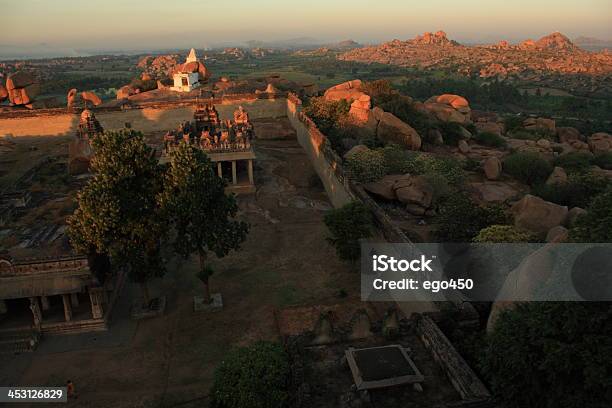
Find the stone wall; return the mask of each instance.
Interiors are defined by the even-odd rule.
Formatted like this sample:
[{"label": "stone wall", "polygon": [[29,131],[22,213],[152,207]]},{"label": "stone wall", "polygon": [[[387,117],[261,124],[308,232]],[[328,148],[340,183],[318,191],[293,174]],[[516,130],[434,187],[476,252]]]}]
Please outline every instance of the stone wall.
[{"label": "stone wall", "polygon": [[[126,122],[130,123],[132,128],[146,133],[153,132],[164,132],[171,129],[175,129],[181,121],[192,120],[196,101],[182,102],[153,103],[143,104],[128,109],[112,108],[98,108],[94,109],[96,117],[104,128],[109,130],[123,128]],[[40,137],[71,136],[76,134],[80,112],[69,112],[65,109],[47,109],[43,110],[4,112],[0,112],[0,137],[8,135],[14,137]],[[243,106],[249,113],[251,119],[255,119],[267,117],[278,117],[286,115],[286,104],[284,96],[275,99],[261,98],[255,95],[241,95],[240,98],[225,98],[214,101],[222,119],[230,119],[239,105]]]},{"label": "stone wall", "polygon": [[341,164],[341,160],[330,147],[326,138],[319,130],[312,120],[301,112],[301,101],[294,95],[290,94],[287,99],[286,106],[287,111],[286,113],[289,120],[296,132],[299,144],[304,148],[310,159],[313,166],[324,186],[328,196],[334,207],[340,207],[356,199],[350,188],[348,180],[344,175]]}]

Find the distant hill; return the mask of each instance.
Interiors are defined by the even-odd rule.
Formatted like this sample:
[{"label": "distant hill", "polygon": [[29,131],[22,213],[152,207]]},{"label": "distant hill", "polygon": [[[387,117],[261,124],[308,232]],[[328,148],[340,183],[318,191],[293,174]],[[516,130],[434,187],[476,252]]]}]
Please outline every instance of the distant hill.
[{"label": "distant hill", "polygon": [[[462,45],[451,39],[442,31],[434,33],[425,33],[409,40],[394,40],[373,46],[352,49],[337,56],[341,60],[368,63],[376,63],[419,68],[429,70],[440,70],[457,73],[470,77],[476,75],[482,78],[495,78],[535,82],[546,80],[546,76],[551,73],[563,75],[563,80],[556,76],[550,80],[553,85],[558,86],[560,80],[568,90],[587,93],[592,88],[601,89],[604,95],[610,90],[608,75],[612,74],[612,54],[588,52],[574,43],[566,36],[556,31],[537,40],[526,40],[514,46],[507,41],[501,41],[496,44],[477,46]],[[590,82],[575,79],[588,74],[597,85],[593,87]]]},{"label": "distant hill", "polygon": [[604,40],[591,37],[582,36],[575,38],[573,42],[577,45],[585,49],[592,50],[598,50],[606,48],[612,49],[612,40]]},{"label": "distant hill", "polygon": [[344,49],[349,50],[347,49],[359,48],[363,46],[359,43],[351,39],[348,39],[335,44],[330,45],[330,48],[339,49]]}]

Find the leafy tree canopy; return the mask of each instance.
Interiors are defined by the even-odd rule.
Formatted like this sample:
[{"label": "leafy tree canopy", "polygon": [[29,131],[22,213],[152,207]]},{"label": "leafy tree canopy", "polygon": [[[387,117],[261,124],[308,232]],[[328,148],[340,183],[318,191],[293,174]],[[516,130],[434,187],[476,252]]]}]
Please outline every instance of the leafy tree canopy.
[{"label": "leafy tree canopy", "polygon": [[503,312],[487,340],[488,345],[482,358],[482,368],[489,379],[494,393],[509,407],[516,408],[587,408],[609,407],[612,400],[612,309],[608,303],[586,302],[581,303],[559,302],[534,302],[519,304],[515,309]]},{"label": "leafy tree canopy", "polygon": [[164,231],[164,222],[156,202],[156,195],[161,189],[161,171],[153,150],[145,144],[142,133],[131,130],[109,131],[93,139],[92,143],[96,153],[91,163],[94,176],[77,196],[78,207],[68,221],[68,231],[73,247],[78,251],[89,254],[94,253],[108,255],[115,267],[129,267],[132,278],[138,282],[144,282],[148,277],[163,274],[163,268],[159,248],[160,244],[159,240]]}]

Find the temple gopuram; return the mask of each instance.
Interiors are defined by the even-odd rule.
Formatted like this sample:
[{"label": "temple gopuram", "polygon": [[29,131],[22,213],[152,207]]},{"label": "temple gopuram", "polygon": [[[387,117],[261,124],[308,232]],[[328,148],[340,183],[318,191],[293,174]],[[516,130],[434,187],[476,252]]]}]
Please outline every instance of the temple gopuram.
[{"label": "temple gopuram", "polygon": [[176,131],[168,131],[164,137],[164,151],[166,155],[182,141],[197,146],[206,152],[211,161],[216,163],[219,177],[226,178],[228,182],[227,190],[236,193],[255,193],[255,186],[253,172],[253,161],[256,157],[252,147],[252,142],[254,135],[254,128],[245,109],[241,106],[233,113],[233,120],[222,120],[212,101],[202,103],[198,102],[194,114],[194,120],[182,122]]}]

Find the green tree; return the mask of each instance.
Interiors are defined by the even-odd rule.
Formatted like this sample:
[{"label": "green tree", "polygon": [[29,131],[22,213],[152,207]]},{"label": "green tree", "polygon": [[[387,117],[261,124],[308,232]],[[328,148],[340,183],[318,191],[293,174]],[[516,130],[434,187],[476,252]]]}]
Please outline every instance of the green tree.
[{"label": "green tree", "polygon": [[572,241],[579,242],[584,242],[601,243],[612,242],[612,187],[605,192],[595,197],[587,209],[587,213],[579,217],[574,228],[570,229],[570,237]]},{"label": "green tree", "polygon": [[503,163],[503,169],[504,171],[525,184],[536,185],[544,182],[549,176],[553,169],[551,164],[536,153],[532,152],[516,152],[506,157]]},{"label": "green tree", "polygon": [[354,261],[358,259],[360,255],[360,239],[370,237],[372,233],[372,217],[370,212],[366,206],[360,202],[355,201],[345,205],[343,207],[329,211],[325,216],[324,221],[331,233],[331,237],[327,239],[335,248],[339,258],[345,260]]},{"label": "green tree", "polygon": [[280,344],[268,342],[259,342],[247,347],[238,348],[231,350],[216,370],[214,376],[214,382],[211,392],[211,408],[282,408],[288,406],[290,396],[289,389],[291,372],[288,355]]},{"label": "green tree", "polygon": [[208,252],[212,252],[218,257],[223,257],[233,250],[238,250],[248,232],[248,225],[242,221],[235,220],[238,207],[234,196],[225,194],[226,181],[216,175],[211,162],[203,151],[183,142],[172,152],[168,169],[165,176],[164,188],[160,198],[160,203],[176,233],[173,244],[178,254],[187,257],[194,253],[198,253],[200,265],[198,276],[204,284],[204,302],[210,303],[209,279],[212,269],[206,266]]},{"label": "green tree", "polygon": [[77,208],[68,219],[68,232],[73,247],[78,251],[89,254],[101,254],[109,257],[115,268],[126,268],[132,280],[141,285],[144,305],[148,305],[149,299],[147,283],[150,278],[163,275],[164,268],[160,251],[161,239],[165,230],[165,223],[156,200],[156,195],[161,189],[162,172],[158,164],[154,150],[145,144],[142,133],[131,130],[105,132],[91,141],[96,154],[90,164],[95,175],[77,196]]},{"label": "green tree", "polygon": [[612,308],[606,302],[585,302],[581,303],[561,302],[534,302],[520,304],[514,309],[503,312],[495,324],[494,330],[487,338],[487,346],[482,358],[482,368],[489,380],[494,393],[507,407],[516,408],[582,408],[609,407],[612,400]]},{"label": "green tree", "polygon": [[508,218],[501,207],[492,205],[488,206],[480,206],[476,203],[465,193],[458,193],[450,196],[439,205],[439,215],[436,220],[437,229],[436,236],[439,242],[447,242],[464,243],[471,242],[479,233],[483,229],[492,225],[502,225],[507,223]]}]

